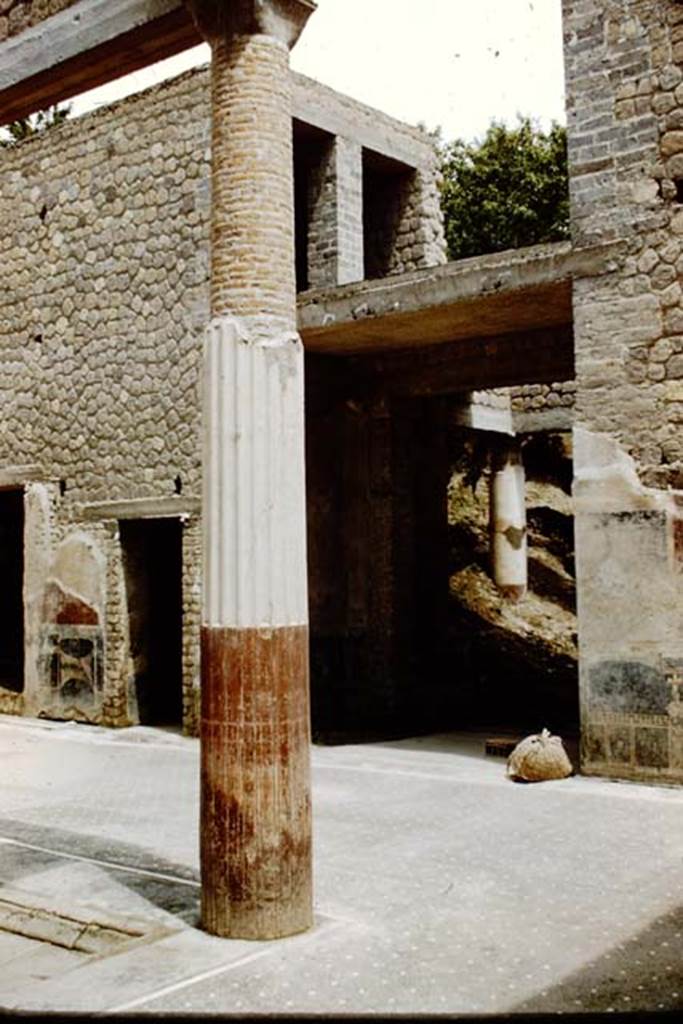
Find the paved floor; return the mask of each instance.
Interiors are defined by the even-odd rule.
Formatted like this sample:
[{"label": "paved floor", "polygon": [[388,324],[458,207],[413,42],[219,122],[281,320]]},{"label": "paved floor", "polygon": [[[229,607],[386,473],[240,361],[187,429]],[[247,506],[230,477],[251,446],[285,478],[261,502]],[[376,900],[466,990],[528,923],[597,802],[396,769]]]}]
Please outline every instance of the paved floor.
[{"label": "paved floor", "polygon": [[[0,716],[0,911],[0,1009],[70,1012],[248,1014],[469,1014],[683,1009],[683,790],[580,778],[529,786],[506,781],[503,760],[482,757],[483,740],[455,736],[313,749],[316,923],[310,933],[271,943],[218,940],[198,930],[198,741],[147,728],[118,731]],[[95,952],[56,945],[50,930],[75,920],[110,924],[120,937],[130,924],[134,936],[114,951]],[[11,924],[21,900],[32,907],[29,929]],[[37,921],[46,930],[39,939],[30,931]]]}]

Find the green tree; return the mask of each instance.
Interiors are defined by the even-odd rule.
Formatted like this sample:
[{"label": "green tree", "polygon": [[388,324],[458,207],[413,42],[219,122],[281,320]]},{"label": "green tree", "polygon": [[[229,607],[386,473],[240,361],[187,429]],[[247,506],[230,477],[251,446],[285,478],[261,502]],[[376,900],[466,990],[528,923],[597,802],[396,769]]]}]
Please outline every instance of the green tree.
[{"label": "green tree", "polygon": [[9,146],[20,142],[29,137],[62,124],[68,117],[71,111],[71,104],[62,105],[56,104],[44,110],[12,122],[0,129],[0,146]]},{"label": "green tree", "polygon": [[569,238],[569,216],[566,129],[554,122],[547,134],[534,125],[529,118],[520,118],[516,127],[511,128],[492,120],[483,140],[470,143],[459,140],[441,146],[442,202],[450,260]]}]

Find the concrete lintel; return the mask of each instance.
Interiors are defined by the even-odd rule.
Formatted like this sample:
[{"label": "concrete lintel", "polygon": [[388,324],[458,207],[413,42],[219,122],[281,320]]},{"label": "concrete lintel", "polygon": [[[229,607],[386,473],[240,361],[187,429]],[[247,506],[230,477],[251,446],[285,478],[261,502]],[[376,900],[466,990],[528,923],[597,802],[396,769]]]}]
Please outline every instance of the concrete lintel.
[{"label": "concrete lintel", "polygon": [[201,510],[201,502],[199,498],[181,497],[166,497],[147,498],[85,504],[78,507],[78,515],[84,519],[122,519],[155,518],[186,516],[198,514]]},{"label": "concrete lintel", "polygon": [[294,74],[293,79],[293,115],[305,123],[334,135],[349,139],[366,148],[412,168],[420,168],[432,162],[434,150],[430,139],[421,130],[407,125],[383,113],[339,93],[327,86],[300,74]]},{"label": "concrete lintel", "polygon": [[474,430],[480,433],[514,434],[510,408],[500,408],[481,405],[475,401],[471,400],[465,402],[460,406],[453,409],[452,416],[452,422],[460,426]]},{"label": "concrete lintel", "polygon": [[46,476],[42,466],[32,464],[11,466],[0,469],[0,488],[15,488],[20,487],[29,482],[45,480]]},{"label": "concrete lintel", "polygon": [[307,350],[345,354],[413,347],[528,330],[566,326],[572,323],[572,279],[606,273],[614,266],[615,246],[576,250],[567,241],[472,258],[414,272],[346,286],[305,292],[299,298],[299,329]]},{"label": "concrete lintel", "polygon": [[4,123],[113,79],[201,42],[201,37],[181,0],[81,0],[79,2],[12,37],[0,45],[0,123]]}]

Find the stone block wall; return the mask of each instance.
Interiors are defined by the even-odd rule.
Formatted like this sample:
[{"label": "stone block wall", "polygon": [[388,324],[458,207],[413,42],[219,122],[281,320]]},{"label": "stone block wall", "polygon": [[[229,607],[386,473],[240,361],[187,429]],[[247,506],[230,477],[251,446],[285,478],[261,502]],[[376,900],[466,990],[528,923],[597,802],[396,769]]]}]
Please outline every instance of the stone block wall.
[{"label": "stone block wall", "polygon": [[[196,730],[199,674],[200,556],[198,501],[201,490],[199,422],[199,374],[202,338],[209,314],[209,114],[207,69],[199,69],[0,152],[0,454],[0,485],[24,489],[26,666],[24,694],[0,690],[0,709],[118,725],[137,722],[138,711],[132,679],[130,621],[119,519],[183,516],[183,718],[186,731]],[[332,91],[295,77],[295,106],[314,103],[319,88],[323,115],[347,134],[336,138],[338,175],[331,201],[357,190],[360,172],[349,167],[351,116],[356,109],[364,143],[415,154],[431,167],[432,146],[416,132],[378,114],[379,134],[372,135],[372,113],[344,99],[338,124]],[[320,207],[322,220],[336,218],[335,274],[354,273],[355,221],[342,202],[339,213]],[[308,262],[316,272],[316,254]]]},{"label": "stone block wall", "polygon": [[614,254],[610,269],[602,275],[575,280],[573,290],[576,361],[575,466],[576,540],[584,771],[638,778],[683,779],[683,719],[679,697],[683,647],[683,363],[683,190],[681,186],[683,133],[683,3],[667,0],[563,0],[572,231],[574,248],[610,243]]},{"label": "stone block wall", "polygon": [[513,421],[516,432],[571,429],[573,423],[576,389],[576,381],[562,381],[549,384],[534,384],[524,385],[509,390]]},{"label": "stone block wall", "polygon": [[77,0],[0,0],[0,42],[20,32],[73,5]]}]

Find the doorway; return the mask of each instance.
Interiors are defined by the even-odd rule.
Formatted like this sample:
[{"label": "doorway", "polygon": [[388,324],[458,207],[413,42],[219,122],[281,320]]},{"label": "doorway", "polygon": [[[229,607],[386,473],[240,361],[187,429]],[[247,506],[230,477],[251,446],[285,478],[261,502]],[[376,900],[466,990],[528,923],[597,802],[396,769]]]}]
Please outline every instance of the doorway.
[{"label": "doorway", "polygon": [[182,727],[182,524],[179,518],[121,520],[120,530],[127,600],[131,658],[133,666],[133,683],[140,725]]},{"label": "doorway", "polygon": [[0,686],[13,692],[22,693],[24,686],[24,618],[23,595],[24,559],[23,548],[24,520],[23,490],[0,491],[0,592]]}]

